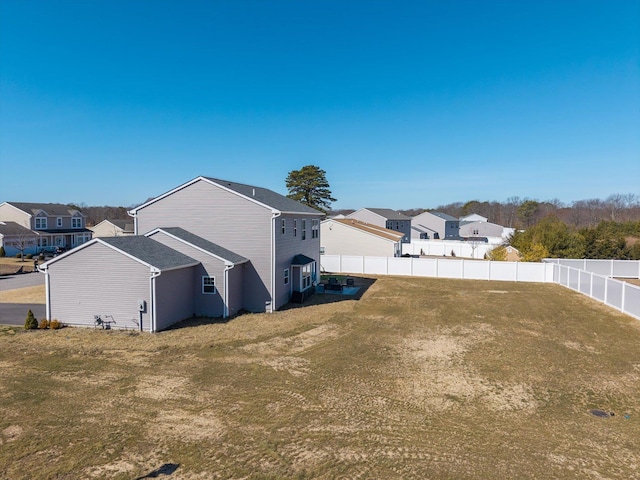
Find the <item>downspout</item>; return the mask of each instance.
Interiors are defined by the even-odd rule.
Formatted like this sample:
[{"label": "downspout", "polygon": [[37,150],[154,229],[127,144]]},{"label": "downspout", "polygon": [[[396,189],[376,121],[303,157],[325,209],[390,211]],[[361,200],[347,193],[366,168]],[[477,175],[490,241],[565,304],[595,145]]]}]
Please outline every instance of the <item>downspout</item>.
[{"label": "downspout", "polygon": [[276,223],[276,219],[281,216],[281,212],[272,212],[272,224],[271,247],[272,266],[271,279],[271,297],[270,314],[274,311],[275,278],[276,272],[276,254],[275,241]]},{"label": "downspout", "polygon": [[235,267],[235,264],[225,265],[224,276],[224,301],[223,318],[227,318],[229,315],[229,271]]},{"label": "downspout", "polygon": [[45,287],[46,309],[46,318],[51,320],[50,293],[50,280],[48,268],[46,266],[43,270],[39,265],[38,270],[40,273],[44,273],[45,277]]},{"label": "downspout", "polygon": [[156,279],[160,276],[162,272],[152,267],[151,271],[150,282],[150,310],[149,315],[150,323],[149,332],[156,332],[156,325],[157,321],[156,314]]},{"label": "downspout", "polygon": [[138,235],[138,218],[136,213],[133,213],[132,215],[131,211],[127,211],[127,214],[132,217],[133,217],[134,221],[134,235]]}]

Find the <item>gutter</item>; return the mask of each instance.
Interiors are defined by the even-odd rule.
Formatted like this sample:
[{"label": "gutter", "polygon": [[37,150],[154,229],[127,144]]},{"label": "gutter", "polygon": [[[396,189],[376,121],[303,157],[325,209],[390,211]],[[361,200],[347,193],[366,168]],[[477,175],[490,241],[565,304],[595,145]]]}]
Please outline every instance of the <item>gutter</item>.
[{"label": "gutter", "polygon": [[275,241],[276,223],[276,219],[281,216],[282,212],[272,212],[271,233],[271,254],[272,260],[271,283],[271,301],[269,313],[272,313],[274,310],[274,302],[276,266]]},{"label": "gutter", "polygon": [[223,319],[229,317],[229,271],[233,269],[236,266],[233,264],[226,264],[224,272],[224,300]]}]

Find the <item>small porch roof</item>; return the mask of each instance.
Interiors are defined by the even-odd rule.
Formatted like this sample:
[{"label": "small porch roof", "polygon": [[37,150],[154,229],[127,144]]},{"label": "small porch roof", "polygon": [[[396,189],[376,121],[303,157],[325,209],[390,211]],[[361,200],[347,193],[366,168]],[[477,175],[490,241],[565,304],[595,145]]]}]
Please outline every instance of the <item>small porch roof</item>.
[{"label": "small porch roof", "polygon": [[307,256],[303,254],[297,254],[293,259],[291,263],[292,266],[303,266],[316,262],[316,260]]}]

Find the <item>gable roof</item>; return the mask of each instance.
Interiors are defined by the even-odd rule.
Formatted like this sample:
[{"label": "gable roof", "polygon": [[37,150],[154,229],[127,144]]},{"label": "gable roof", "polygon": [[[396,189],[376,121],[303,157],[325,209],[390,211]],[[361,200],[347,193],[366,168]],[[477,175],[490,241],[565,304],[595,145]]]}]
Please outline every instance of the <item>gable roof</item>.
[{"label": "gable roof", "polygon": [[76,212],[82,214],[78,209],[68,205],[52,203],[39,203],[17,202],[6,202],[6,203],[15,207],[30,215],[35,215],[38,211],[43,210],[50,216],[72,215]]},{"label": "gable roof", "polygon": [[102,221],[104,222],[105,221],[111,223],[125,232],[134,232],[134,225],[132,221],[131,220],[115,219],[111,220],[107,219]]},{"label": "gable roof", "polygon": [[403,221],[410,220],[410,217],[392,209],[382,208],[364,208],[364,210],[368,210],[385,218],[388,220],[399,221]]},{"label": "gable roof", "polygon": [[203,250],[232,264],[239,264],[248,261],[246,258],[229,250],[179,227],[161,227],[153,230],[145,235],[150,236],[158,232],[163,232],[193,246]]},{"label": "gable roof", "polygon": [[309,264],[315,262],[315,259],[309,257],[303,254],[297,254],[293,259],[291,263],[292,266],[304,266]]},{"label": "gable roof", "polygon": [[321,223],[332,222],[336,222],[351,228],[354,228],[363,232],[396,242],[400,241],[404,236],[403,232],[399,232],[375,225],[366,223],[352,218],[346,218],[344,219],[332,219],[326,220]]},{"label": "gable roof", "polygon": [[446,221],[454,221],[458,223],[459,219],[445,213],[432,211],[426,211],[416,216],[417,217],[421,215],[428,214],[430,214],[439,218]]},{"label": "gable roof", "polygon": [[9,221],[0,221],[0,235],[6,236],[13,235],[22,235],[37,236],[37,233],[15,222]]},{"label": "gable roof", "polygon": [[77,252],[89,247],[94,244],[99,243],[122,253],[150,267],[160,271],[164,271],[198,265],[200,262],[175,250],[145,236],[123,236],[119,237],[114,237],[96,238],[44,263],[41,267],[46,269],[48,265],[55,263]]},{"label": "gable roof", "polygon": [[210,177],[200,176],[194,179],[144,203],[132,209],[130,212],[133,216],[139,210],[167,196],[200,180],[216,185],[243,197],[253,202],[264,206],[281,213],[293,213],[309,215],[324,215],[324,213],[268,189]]}]

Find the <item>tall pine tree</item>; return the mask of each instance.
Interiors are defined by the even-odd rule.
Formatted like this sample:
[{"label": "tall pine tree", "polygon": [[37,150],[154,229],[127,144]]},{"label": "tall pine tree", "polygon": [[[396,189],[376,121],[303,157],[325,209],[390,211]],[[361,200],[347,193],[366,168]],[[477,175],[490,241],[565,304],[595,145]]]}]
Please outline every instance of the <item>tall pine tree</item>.
[{"label": "tall pine tree", "polygon": [[329,212],[331,203],[337,200],[332,197],[328,182],[326,178],[326,172],[318,167],[313,165],[307,165],[298,170],[294,170],[289,173],[286,179],[286,186],[289,191],[288,197],[325,213]]}]

